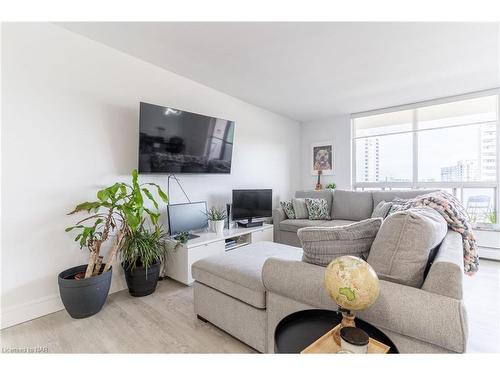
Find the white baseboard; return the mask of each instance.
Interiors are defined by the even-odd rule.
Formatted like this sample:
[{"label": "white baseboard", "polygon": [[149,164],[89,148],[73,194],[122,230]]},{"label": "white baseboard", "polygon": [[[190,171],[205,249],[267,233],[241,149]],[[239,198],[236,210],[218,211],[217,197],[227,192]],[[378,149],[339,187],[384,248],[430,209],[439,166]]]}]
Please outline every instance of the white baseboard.
[{"label": "white baseboard", "polygon": [[[64,306],[60,298],[59,294],[53,294],[39,299],[16,305],[5,308],[2,307],[0,315],[0,329],[6,328],[32,320],[64,309]],[[127,287],[123,274],[123,270],[119,267],[117,272],[113,273],[112,283],[109,294],[111,294],[128,288]]]},{"label": "white baseboard", "polygon": [[485,259],[495,260],[499,261],[500,259],[500,249],[494,248],[479,247],[478,251],[479,255],[480,258]]},{"label": "white baseboard", "polygon": [[10,307],[2,310],[0,317],[1,325],[1,329],[16,325],[36,318],[62,310],[64,307],[61,301],[59,294],[55,294],[32,301]]}]

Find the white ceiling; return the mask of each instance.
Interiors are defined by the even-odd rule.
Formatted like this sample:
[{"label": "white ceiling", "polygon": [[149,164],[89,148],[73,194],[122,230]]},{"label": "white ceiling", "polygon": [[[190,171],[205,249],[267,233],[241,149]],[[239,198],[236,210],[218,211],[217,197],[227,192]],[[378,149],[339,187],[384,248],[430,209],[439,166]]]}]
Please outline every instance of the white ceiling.
[{"label": "white ceiling", "polygon": [[93,23],[64,23],[59,25],[141,59],[251,103],[300,121],[319,119],[341,113],[352,113],[496,87],[500,86],[500,24],[496,23],[171,23],[119,23],[113,22]]}]

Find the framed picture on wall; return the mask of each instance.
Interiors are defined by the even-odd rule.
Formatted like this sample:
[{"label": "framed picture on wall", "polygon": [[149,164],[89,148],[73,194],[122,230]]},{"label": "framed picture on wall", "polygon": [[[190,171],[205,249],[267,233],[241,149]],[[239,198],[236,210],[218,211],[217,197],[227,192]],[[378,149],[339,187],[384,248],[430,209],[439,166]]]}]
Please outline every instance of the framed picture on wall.
[{"label": "framed picture on wall", "polygon": [[318,175],[318,170],[322,170],[322,175],[333,175],[334,161],[334,149],[332,141],[321,142],[315,143],[311,145],[311,167],[312,167],[311,171],[313,175]]}]

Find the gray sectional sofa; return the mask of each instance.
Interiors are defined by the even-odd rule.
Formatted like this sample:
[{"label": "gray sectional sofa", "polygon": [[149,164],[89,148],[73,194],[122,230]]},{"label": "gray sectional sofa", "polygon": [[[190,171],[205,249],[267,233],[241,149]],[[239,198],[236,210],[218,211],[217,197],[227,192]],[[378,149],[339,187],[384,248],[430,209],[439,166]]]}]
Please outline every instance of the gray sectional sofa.
[{"label": "gray sectional sofa", "polygon": [[[324,267],[302,262],[302,249],[292,245],[299,245],[296,230],[305,226],[335,226],[370,217],[373,207],[381,200],[390,200],[395,197],[408,198],[424,193],[424,191],[376,192],[347,192],[338,190],[334,192],[297,192],[297,197],[326,197],[333,208],[333,220],[323,222],[286,219],[281,209],[274,212],[276,242],[258,242],[227,253],[202,259],[193,264],[195,314],[202,319],[209,321],[260,352],[274,353],[274,329],[281,319],[296,311],[313,308],[338,309],[323,287]],[[380,296],[372,306],[356,315],[386,332],[402,353],[465,353],[467,340],[467,328],[466,313],[462,299],[462,286],[463,264],[461,235],[448,230],[421,288],[416,288],[380,279]]]},{"label": "gray sectional sofa", "polygon": [[415,197],[419,195],[435,191],[436,190],[404,190],[355,192],[343,190],[324,190],[320,191],[308,190],[304,190],[295,192],[295,198],[322,198],[327,200],[331,215],[331,220],[288,219],[281,207],[273,211],[274,241],[281,243],[300,247],[301,245],[297,235],[297,230],[304,227],[319,226],[324,226],[328,227],[335,226],[344,225],[369,218],[377,205],[381,200],[390,201],[396,198],[406,199]]}]

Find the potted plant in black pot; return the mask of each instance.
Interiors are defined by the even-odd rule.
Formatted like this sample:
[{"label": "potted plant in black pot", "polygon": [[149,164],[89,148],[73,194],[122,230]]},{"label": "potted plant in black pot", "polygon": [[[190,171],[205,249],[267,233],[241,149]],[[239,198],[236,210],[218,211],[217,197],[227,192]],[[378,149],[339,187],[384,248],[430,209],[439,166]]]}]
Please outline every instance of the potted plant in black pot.
[{"label": "potted plant in black pot", "polygon": [[155,224],[153,229],[148,229],[143,222],[136,230],[130,231],[126,234],[121,251],[122,266],[125,272],[125,276],[129,292],[132,296],[137,297],[147,296],[155,291],[159,277],[160,271],[160,263],[164,256],[166,250],[165,235],[161,227]]},{"label": "potted plant in black pot", "polygon": [[[75,241],[79,242],[81,248],[87,248],[90,254],[88,264],[70,268],[60,273],[58,279],[60,294],[63,304],[70,315],[74,318],[84,318],[95,314],[100,311],[106,300],[111,283],[112,264],[115,256],[123,246],[124,241],[127,234],[138,229],[144,223],[144,217],[148,216],[153,225],[157,225],[160,214],[159,207],[148,186],[156,188],[158,195],[164,202],[168,202],[168,197],[156,183],[138,184],[138,172],[133,170],[131,184],[119,182],[97,192],[97,201],[85,202],[78,205],[70,214],[85,212],[91,215],[81,220],[74,226],[66,228],[66,232],[77,231]],[[114,241],[109,251],[105,263],[101,250],[102,245],[114,236]],[[154,209],[147,208],[144,204],[145,199],[153,204]]]}]

